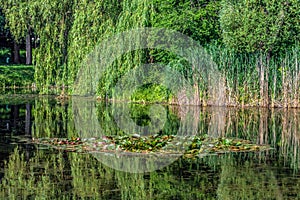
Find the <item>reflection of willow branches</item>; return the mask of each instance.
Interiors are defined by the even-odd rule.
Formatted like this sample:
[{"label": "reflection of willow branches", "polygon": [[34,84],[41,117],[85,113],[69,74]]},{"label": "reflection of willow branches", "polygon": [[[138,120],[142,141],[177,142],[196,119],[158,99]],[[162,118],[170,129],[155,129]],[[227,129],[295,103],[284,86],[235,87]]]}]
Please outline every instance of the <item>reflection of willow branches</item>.
[{"label": "reflection of willow branches", "polygon": [[75,136],[73,118],[71,106],[67,105],[58,105],[54,99],[43,98],[36,101],[33,107],[32,114],[33,112],[34,123],[32,129],[33,133],[32,134],[33,137],[68,137]]},{"label": "reflection of willow branches", "polygon": [[[300,143],[299,111],[295,110],[284,110],[276,109],[272,110],[248,108],[249,109],[214,109],[209,107],[205,108],[186,106],[178,107],[166,106],[167,118],[165,125],[160,133],[167,134],[177,134],[178,132],[185,135],[206,134],[229,137],[236,137],[251,140],[259,144],[269,144],[273,147],[279,149],[280,157],[284,162],[290,164],[293,169],[299,169],[300,165]],[[72,102],[72,108],[71,104],[63,106],[56,104],[56,101],[46,98],[36,100],[32,111],[34,119],[33,128],[33,137],[67,137],[76,136],[75,127],[81,137],[95,137],[103,135],[118,135],[131,134],[122,130],[117,126],[114,116],[118,116],[118,112],[122,112],[124,104],[118,104],[117,108],[115,104],[103,103],[97,103],[93,100],[89,101],[81,100]],[[138,124],[147,124],[149,119],[147,118],[149,105],[141,105],[131,104],[130,107],[131,118]],[[97,134],[99,131],[99,127],[101,127],[100,131],[101,135]]]},{"label": "reflection of willow branches", "polygon": [[299,111],[295,110],[292,110],[288,112],[286,110],[282,112],[282,132],[281,137],[280,154],[283,158],[285,163],[290,163],[291,167],[291,168],[299,170],[300,166],[300,115]]},{"label": "reflection of willow branches", "polygon": [[100,163],[87,154],[69,154],[45,151],[37,151],[32,158],[26,160],[24,155],[17,147],[14,152],[10,157],[5,169],[5,174],[0,186],[0,199],[7,199],[8,196],[11,199],[55,199],[58,197],[62,199],[92,198],[95,199],[111,199],[110,194],[114,189],[113,174],[113,169],[105,168]]},{"label": "reflection of willow branches", "polygon": [[160,171],[153,172],[148,174],[131,174],[123,172],[116,172],[115,176],[117,183],[122,195],[122,199],[173,199],[212,199],[215,195],[213,191],[214,190],[213,185],[217,185],[218,179],[213,179],[216,177],[210,176],[213,174],[207,173],[201,173],[202,170],[195,167],[198,166],[197,162],[185,162],[180,159],[180,160],[169,166]]},{"label": "reflection of willow branches", "polygon": [[[26,159],[23,152],[16,148],[14,152],[10,157],[5,169],[5,173],[0,186],[0,198],[5,200],[8,196],[12,199],[26,199],[30,198],[41,199],[55,199],[58,197],[61,199],[84,199],[88,198],[95,199],[109,199],[113,198],[128,199],[139,199],[143,198],[158,199],[172,199],[177,196],[180,199],[196,199],[213,196],[212,187],[217,184],[217,180],[208,173],[198,173],[200,169],[194,168],[197,166],[195,162],[177,162],[161,171],[144,174],[133,174],[124,172],[116,171],[100,163],[88,154],[58,153],[55,151],[37,151],[30,159]],[[181,177],[186,173],[187,179]],[[207,172],[206,168],[203,172]]]},{"label": "reflection of willow branches", "polygon": [[258,167],[251,158],[245,162],[241,163],[241,158],[235,159],[227,157],[228,158],[223,159],[221,170],[220,181],[217,192],[219,199],[225,199],[223,200],[232,199],[250,199],[282,199],[282,192],[277,179],[274,173],[270,167],[265,164],[262,164]]},{"label": "reflection of willow branches", "polygon": [[[151,105],[133,104],[128,105],[127,103],[99,103],[97,106],[97,114],[102,130],[108,135],[116,135],[133,134],[135,129],[137,125],[144,126],[150,123],[149,113],[149,109]],[[179,122],[178,118],[168,106],[165,107],[167,114],[167,119],[162,130],[157,133],[168,134],[175,134],[178,130]],[[127,109],[126,106],[129,106],[130,112],[130,118],[136,123],[127,125],[126,130],[128,130],[131,132],[126,132],[125,130],[121,130],[118,126],[116,122],[116,118],[122,119],[122,113]],[[151,134],[156,134],[155,132]]]},{"label": "reflection of willow branches", "polygon": [[251,140],[253,141],[255,137],[256,137],[258,133],[259,121],[259,114],[257,109],[243,109],[229,108],[228,110],[227,108],[226,119],[226,125],[225,136],[228,137],[236,137]]},{"label": "reflection of willow branches", "polygon": [[[138,173],[134,174],[118,171],[116,171],[115,178],[117,183],[117,187],[120,189],[121,195],[121,199],[135,200],[136,199],[146,199],[150,197],[152,196],[150,194],[154,191],[149,190],[148,185],[148,181],[144,179],[144,174],[140,174]],[[132,184],[127,184],[130,183]]]},{"label": "reflection of willow branches", "polygon": [[99,137],[105,135],[105,131],[104,133],[102,127],[100,127],[96,111],[97,111],[95,99],[88,99],[76,97],[73,97],[72,100],[73,114],[76,131],[77,131],[80,137],[84,138]]},{"label": "reflection of willow branches", "polygon": [[13,154],[9,157],[9,161],[5,165],[5,173],[0,186],[0,195],[1,199],[7,199],[8,196],[10,200],[11,199],[29,199],[27,198],[43,199],[45,198],[54,199],[58,196],[62,195],[66,189],[70,187],[70,183],[68,178],[65,162],[63,156],[60,152],[59,154],[55,153],[49,154],[49,152],[37,151],[34,157],[29,159],[26,159],[23,153],[17,148],[16,148]]},{"label": "reflection of willow branches", "polygon": [[[73,189],[73,195],[77,197],[85,198],[100,199],[111,199],[112,193],[119,193],[115,185],[114,178],[114,170],[104,166],[103,164],[94,159],[88,154],[69,154],[70,163],[71,167],[71,172],[73,183],[72,181]],[[117,196],[119,194],[113,194]]]},{"label": "reflection of willow branches", "polygon": [[[0,185],[0,198],[3,199],[27,199],[31,198],[38,199],[55,199],[58,197],[62,199],[109,199],[113,198],[124,199],[212,199],[217,197],[220,199],[275,199],[285,199],[293,195],[297,195],[300,182],[296,180],[291,180],[286,173],[281,174],[280,169],[277,167],[275,172],[273,167],[265,163],[268,159],[268,155],[255,153],[247,154],[229,154],[221,156],[208,156],[201,159],[193,160],[181,159],[159,171],[143,174],[135,174],[117,171],[106,166],[94,159],[91,155],[87,154],[63,153],[55,151],[45,151],[39,150],[35,152],[31,158],[26,158],[23,152],[16,148],[5,165],[4,176]],[[277,166],[276,162],[273,166]]]},{"label": "reflection of willow branches", "polygon": [[107,135],[123,135],[123,133],[116,125],[113,117],[112,110],[112,106],[110,103],[100,102],[97,106],[97,114],[100,125],[102,129],[106,134]]}]

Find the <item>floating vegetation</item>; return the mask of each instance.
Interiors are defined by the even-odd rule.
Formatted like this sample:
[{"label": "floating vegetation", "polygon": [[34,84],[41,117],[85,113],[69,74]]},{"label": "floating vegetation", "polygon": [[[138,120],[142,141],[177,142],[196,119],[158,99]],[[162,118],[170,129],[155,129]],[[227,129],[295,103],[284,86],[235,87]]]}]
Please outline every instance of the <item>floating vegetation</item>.
[{"label": "floating vegetation", "polygon": [[73,137],[71,138],[38,138],[40,139],[33,138],[30,142],[35,144],[42,145],[40,148],[48,147],[66,151],[79,152],[124,152],[141,153],[145,154],[149,153],[178,154],[184,154],[185,157],[190,158],[197,156],[201,157],[203,155],[214,153],[239,152],[244,152],[263,151],[271,149],[271,147],[267,145],[257,145],[250,142],[252,141],[235,138],[213,138],[206,135],[202,136],[185,136],[163,135],[158,134],[149,136],[142,136],[135,134],[130,136],[104,136],[100,138],[91,138],[85,139]]}]

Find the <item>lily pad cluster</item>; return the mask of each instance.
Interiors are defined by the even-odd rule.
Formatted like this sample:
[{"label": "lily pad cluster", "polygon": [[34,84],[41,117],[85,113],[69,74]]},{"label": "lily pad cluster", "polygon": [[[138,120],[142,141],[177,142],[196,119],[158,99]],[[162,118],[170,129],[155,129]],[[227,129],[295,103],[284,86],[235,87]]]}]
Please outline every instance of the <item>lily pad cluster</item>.
[{"label": "lily pad cluster", "polygon": [[52,148],[68,151],[82,152],[109,151],[115,152],[118,151],[124,152],[151,153],[177,153],[184,154],[187,158],[210,153],[242,152],[249,151],[263,151],[271,148],[267,145],[257,145],[250,142],[252,141],[235,138],[227,138],[223,137],[219,138],[213,138],[206,135],[198,136],[185,136],[163,135],[140,136],[135,134],[130,136],[104,136],[100,138],[89,138],[85,139],[73,137],[71,138],[46,138],[32,139],[32,142],[38,144]]},{"label": "lily pad cluster", "polygon": [[185,157],[193,157],[196,155],[198,155],[210,153],[216,153],[237,152],[248,152],[263,151],[271,149],[272,148],[268,145],[258,145],[253,143],[249,140],[247,140],[236,138],[227,138],[223,137],[219,138],[212,138],[210,137],[202,138],[202,140],[197,137],[196,136],[186,152],[185,153]]},{"label": "lily pad cluster", "polygon": [[136,135],[132,136],[126,136],[113,138],[113,142],[119,147],[123,150],[127,151],[138,152],[145,152],[158,151],[160,150],[173,140],[174,136],[170,135],[162,135],[164,136],[155,135],[147,137],[140,137],[139,135]]}]

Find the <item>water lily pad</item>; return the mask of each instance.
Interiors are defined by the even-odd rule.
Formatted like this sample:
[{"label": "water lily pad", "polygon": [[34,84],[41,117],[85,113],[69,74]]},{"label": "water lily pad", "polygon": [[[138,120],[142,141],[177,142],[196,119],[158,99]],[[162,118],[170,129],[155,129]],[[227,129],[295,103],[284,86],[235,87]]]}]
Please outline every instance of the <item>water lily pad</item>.
[{"label": "water lily pad", "polygon": [[126,136],[104,136],[101,138],[94,138],[84,139],[72,137],[73,138],[34,138],[29,142],[39,144],[39,148],[55,148],[61,150],[83,153],[81,152],[98,152],[107,151],[114,152],[118,151],[123,152],[129,152],[146,154],[153,153],[159,153],[166,154],[171,153],[180,154],[184,151],[185,157],[190,158],[204,154],[211,153],[241,152],[249,151],[264,151],[272,148],[266,145],[259,145],[251,143],[251,141],[237,138],[211,138],[206,135],[202,136],[187,136],[183,137],[170,135],[160,135],[156,134],[151,136],[142,136],[138,135]]}]

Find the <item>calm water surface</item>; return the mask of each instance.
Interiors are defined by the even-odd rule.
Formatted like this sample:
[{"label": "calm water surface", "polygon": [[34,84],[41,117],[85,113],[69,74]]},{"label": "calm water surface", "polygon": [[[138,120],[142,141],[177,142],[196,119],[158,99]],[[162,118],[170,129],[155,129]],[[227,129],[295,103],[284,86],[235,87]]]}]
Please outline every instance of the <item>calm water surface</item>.
[{"label": "calm water surface", "polygon": [[[269,110],[252,108],[248,109],[218,108],[183,107],[158,106],[99,102],[83,99],[72,99],[68,101],[59,101],[51,97],[35,97],[12,96],[0,99],[0,199],[7,199],[223,199],[300,199],[300,161],[299,157],[300,127],[300,110],[292,109],[288,110],[280,109]],[[154,171],[142,173],[131,173],[117,170],[103,162],[100,157],[90,153],[65,152],[33,144],[26,143],[26,139],[48,137],[66,138],[75,137],[89,138],[104,135],[122,135],[140,131],[148,135],[153,131],[163,133],[195,135],[207,134],[213,137],[236,137],[250,140],[258,144],[268,144],[275,149],[263,152],[241,153],[232,153],[213,155],[203,155],[195,159],[178,158],[172,163]],[[156,123],[155,119],[165,119],[163,124]],[[135,162],[130,167],[134,168]]]}]

